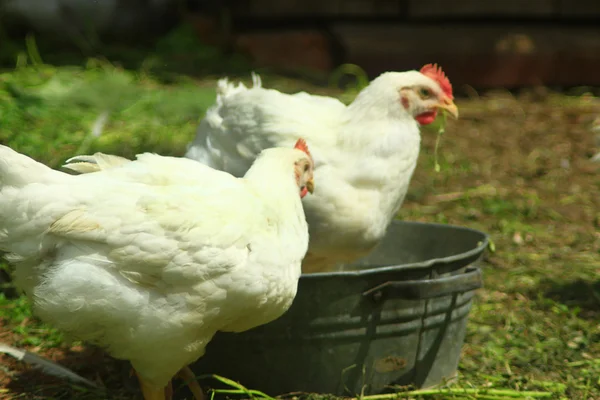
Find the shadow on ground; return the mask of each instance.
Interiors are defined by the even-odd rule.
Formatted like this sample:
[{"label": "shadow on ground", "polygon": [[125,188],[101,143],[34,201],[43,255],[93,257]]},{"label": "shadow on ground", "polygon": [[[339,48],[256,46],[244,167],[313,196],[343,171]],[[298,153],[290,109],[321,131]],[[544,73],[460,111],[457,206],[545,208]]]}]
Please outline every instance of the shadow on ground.
[{"label": "shadow on ground", "polygon": [[[105,398],[120,399],[124,397],[110,395],[112,387],[123,393],[123,379],[119,382],[119,377],[125,378],[128,364],[111,358],[100,349],[89,347],[74,347],[73,349],[63,348],[51,349],[45,354],[45,358],[49,358],[60,366],[65,367],[85,378],[95,383],[100,387],[104,387],[109,391],[90,389],[81,385],[66,385],[63,379],[42,373],[35,367],[16,360],[6,355],[1,355],[0,362],[10,373],[6,375],[0,385],[13,393],[17,393],[24,398],[44,398],[44,396],[51,396],[56,398],[99,399]],[[129,399],[134,392],[129,391]]]},{"label": "shadow on ground", "polygon": [[[86,400],[107,400],[142,399],[141,394],[136,376],[132,374],[130,362],[115,359],[107,355],[102,349],[91,347],[77,347],[72,349],[53,349],[47,352],[45,357],[50,357],[56,363],[97,384],[101,389],[88,388],[78,384],[74,385],[65,384],[65,380],[42,373],[38,369],[14,359],[6,355],[0,355],[0,363],[9,373],[0,385],[14,393],[18,393],[21,398],[34,399],[47,397],[52,398],[68,398]],[[192,394],[182,381],[177,379],[173,381],[174,385],[174,400],[180,400],[193,399]],[[210,385],[201,380],[200,382],[206,393]]]},{"label": "shadow on ground", "polygon": [[576,308],[580,309],[578,317],[588,319],[595,319],[600,317],[600,280],[593,281],[578,279],[578,280],[567,282],[560,282],[552,280],[540,281],[540,288],[543,288],[543,296],[563,304],[572,309]]}]

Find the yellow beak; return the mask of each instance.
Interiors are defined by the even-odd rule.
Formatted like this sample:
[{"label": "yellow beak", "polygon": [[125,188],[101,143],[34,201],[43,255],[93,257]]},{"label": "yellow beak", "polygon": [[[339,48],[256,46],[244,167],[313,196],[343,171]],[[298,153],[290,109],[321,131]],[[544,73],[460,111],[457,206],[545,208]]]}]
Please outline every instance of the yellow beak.
[{"label": "yellow beak", "polygon": [[312,178],[306,182],[306,188],[308,191],[308,192],[312,194],[314,191],[314,182]]},{"label": "yellow beak", "polygon": [[457,107],[451,99],[447,98],[446,98],[441,102],[436,105],[440,109],[446,110],[454,119],[458,119],[459,115],[459,112]]}]

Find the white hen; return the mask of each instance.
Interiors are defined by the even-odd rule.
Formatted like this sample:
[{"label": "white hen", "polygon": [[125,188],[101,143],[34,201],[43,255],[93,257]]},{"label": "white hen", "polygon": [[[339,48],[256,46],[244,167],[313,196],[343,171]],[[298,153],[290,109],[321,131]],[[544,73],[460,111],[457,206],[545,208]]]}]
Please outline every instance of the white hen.
[{"label": "white hen", "polygon": [[[138,376],[146,400],[163,399],[171,395],[170,380],[181,370],[189,373],[187,365],[203,355],[206,346],[217,331],[240,332],[276,319],[287,310],[295,296],[303,258],[308,246],[308,230],[300,198],[312,189],[313,163],[305,143],[299,140],[295,149],[274,148],[263,151],[243,178],[239,179],[191,160],[147,154],[139,155],[136,161],[121,163],[103,171],[74,176],[53,170],[4,146],[0,146],[0,249],[9,252],[11,261],[16,262],[16,283],[30,298],[37,315],[76,338],[100,345],[116,358],[130,360]],[[194,388],[197,397],[203,396],[196,381]]]},{"label": "white hen", "polygon": [[248,89],[242,83],[236,86],[223,79],[218,82],[216,105],[209,109],[198,129],[196,138],[189,146],[186,156],[218,169],[242,176],[262,149],[290,145],[296,137],[304,137],[309,141],[315,161],[315,179],[321,183],[313,195],[303,201],[310,232],[309,252],[303,262],[303,272],[321,272],[358,259],[368,253],[384,236],[388,226],[402,204],[417,162],[420,146],[419,124],[433,123],[439,108],[446,110],[454,117],[458,116],[450,83],[440,68],[433,65],[426,65],[420,71],[388,72],[381,75],[360,92],[352,104],[347,106],[334,98],[310,95],[304,92],[291,95],[263,88],[258,77],[254,76],[254,86]]}]

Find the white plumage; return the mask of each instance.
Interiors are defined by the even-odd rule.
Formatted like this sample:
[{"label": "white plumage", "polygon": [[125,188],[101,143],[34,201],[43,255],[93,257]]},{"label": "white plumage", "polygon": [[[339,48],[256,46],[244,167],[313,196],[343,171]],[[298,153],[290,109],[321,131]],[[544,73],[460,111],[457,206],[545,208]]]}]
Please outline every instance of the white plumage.
[{"label": "white plumage", "polygon": [[147,154],[139,155],[135,162],[113,157],[110,169],[76,176],[55,171],[4,146],[0,146],[0,249],[11,253],[10,260],[17,262],[16,282],[31,299],[36,314],[74,337],[103,346],[115,357],[130,360],[140,378],[147,399],[153,399],[179,370],[202,355],[207,344],[217,331],[243,331],[277,318],[290,306],[296,292],[301,262],[308,247],[308,232],[300,198],[301,191],[308,182],[312,185],[312,161],[306,152],[296,149],[273,148],[263,152],[243,178],[239,179],[191,160]]},{"label": "white plumage", "polygon": [[303,201],[310,232],[310,247],[303,264],[303,272],[322,272],[355,260],[369,252],[383,237],[389,224],[402,204],[417,162],[420,145],[419,124],[433,123],[438,109],[445,109],[457,117],[457,109],[453,102],[452,89],[449,81],[437,66],[428,65],[417,71],[383,73],[362,90],[352,104],[348,106],[333,98],[300,93],[290,95],[263,88],[258,77],[253,75],[253,88],[248,88],[242,84],[235,85],[222,78],[218,83],[216,104],[209,110],[199,126],[195,140],[190,144],[186,156],[217,169],[229,172],[236,176],[242,176],[262,149],[271,147],[291,145],[296,137],[305,137],[310,144],[315,161],[315,180],[320,183],[313,196],[306,197]]}]

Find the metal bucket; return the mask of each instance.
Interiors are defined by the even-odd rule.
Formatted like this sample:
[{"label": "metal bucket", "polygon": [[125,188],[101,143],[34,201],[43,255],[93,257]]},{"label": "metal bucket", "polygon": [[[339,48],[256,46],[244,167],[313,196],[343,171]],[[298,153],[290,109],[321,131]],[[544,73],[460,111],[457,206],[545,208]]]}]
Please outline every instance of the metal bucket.
[{"label": "metal bucket", "polygon": [[475,289],[482,287],[481,270],[473,265],[483,253],[488,243],[488,236],[481,232],[456,226],[395,221],[390,227],[386,238],[370,256],[341,272],[303,275],[300,279],[298,293],[291,308],[278,320],[243,333],[218,333],[208,347],[206,354],[193,367],[198,374],[214,373],[235,380],[248,387],[274,395],[293,392],[316,392],[340,395],[384,393],[392,385],[434,386],[455,375],[464,338],[467,319]]}]

